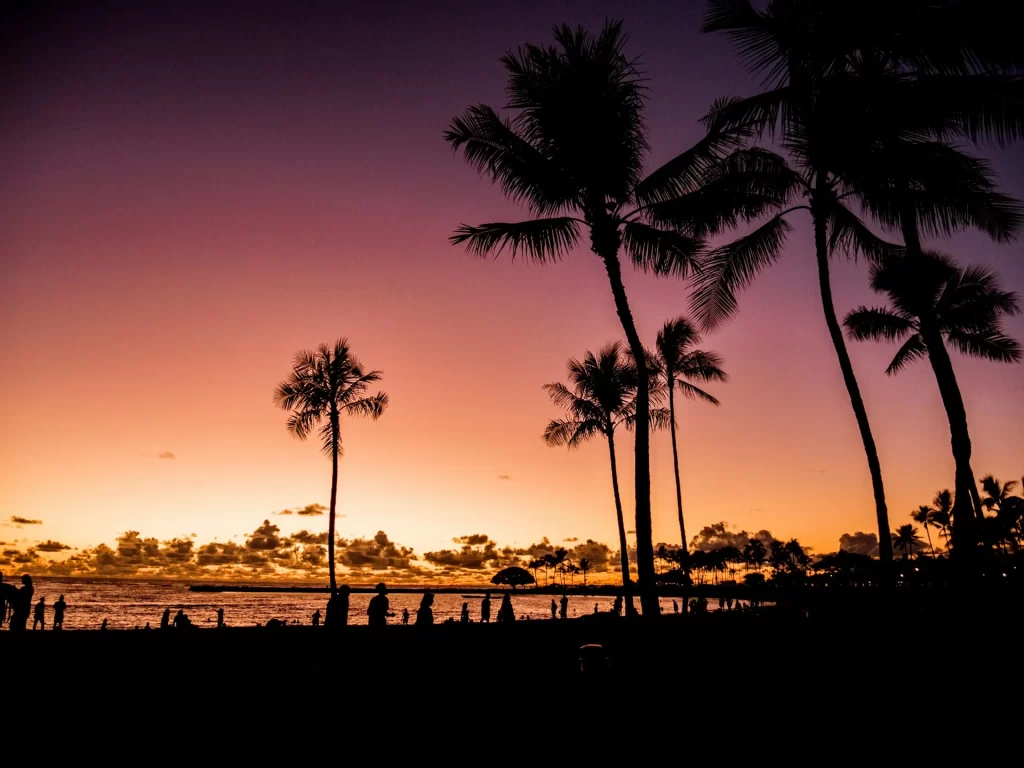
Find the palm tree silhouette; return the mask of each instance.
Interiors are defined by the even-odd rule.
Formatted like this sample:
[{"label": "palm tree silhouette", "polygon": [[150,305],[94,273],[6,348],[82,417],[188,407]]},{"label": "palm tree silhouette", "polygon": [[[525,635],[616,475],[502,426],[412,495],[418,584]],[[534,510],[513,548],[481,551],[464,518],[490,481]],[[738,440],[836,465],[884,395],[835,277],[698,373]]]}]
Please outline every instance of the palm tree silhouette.
[{"label": "palm tree silhouette", "polygon": [[722,161],[749,132],[741,127],[711,131],[703,140],[645,177],[642,173],[648,148],[644,115],[645,91],[637,62],[623,55],[625,39],[620,22],[609,22],[596,37],[581,28],[558,27],[554,31],[556,46],[525,45],[501,59],[508,74],[508,108],[517,112],[512,119],[503,119],[493,108],[478,104],[453,121],[443,137],[480,173],[498,184],[509,198],[525,206],[536,219],[513,223],[501,222],[459,227],[451,239],[481,257],[509,247],[513,258],[520,253],[540,264],[560,259],[580,243],[582,227],[589,231],[590,248],[603,263],[626,340],[641,377],[636,396],[635,505],[639,585],[645,615],[658,616],[652,539],[648,424],[650,408],[645,353],[623,284],[618,251],[623,247],[634,265],[643,271],[684,276],[709,237],[742,220],[749,220],[778,203],[771,191],[743,166]]},{"label": "palm tree silhouette", "polygon": [[[571,388],[561,383],[553,383],[544,386],[553,402],[567,413],[567,418],[551,420],[542,437],[548,445],[575,448],[600,435],[607,440],[617,521],[623,584],[628,609],[632,610],[632,595],[625,524],[618,481],[614,434],[620,424],[633,431],[637,426],[638,372],[634,361],[624,353],[618,341],[604,347],[596,354],[588,351],[582,360],[570,359],[567,364]],[[650,425],[656,428],[666,427],[669,417],[666,409],[656,408],[650,411]],[[657,402],[663,396],[656,383],[652,394]]]},{"label": "palm tree silhouette", "polygon": [[910,515],[913,521],[919,523],[925,531],[933,557],[935,557],[935,550],[930,535],[930,528],[934,523],[934,510],[930,507],[926,505],[922,505]]},{"label": "palm tree silhouette", "polygon": [[589,559],[584,557],[579,560],[578,566],[579,570],[583,577],[583,584],[585,588],[587,584],[588,575],[592,567],[592,563]]},{"label": "palm tree silhouette", "polygon": [[[871,266],[871,289],[888,296],[891,306],[880,308],[859,307],[848,314],[844,322],[852,338],[903,342],[887,370],[891,376],[916,359],[928,356],[947,415],[956,470],[956,495],[953,506],[962,501],[963,511],[953,508],[953,537],[958,545],[974,540],[975,516],[970,508],[971,492],[976,486],[971,463],[971,442],[964,403],[944,340],[964,354],[1000,362],[1017,362],[1021,355],[1020,345],[1003,333],[1001,317],[1019,312],[1017,294],[1001,290],[998,280],[990,270],[976,267],[958,268],[949,257],[928,253],[916,260],[898,259]],[[974,548],[963,546],[960,551]]]},{"label": "palm tree silhouette", "polygon": [[996,513],[1000,512],[1003,505],[1007,499],[1012,497],[1012,492],[1017,485],[1017,481],[1013,480],[1007,482],[1003,484],[996,478],[990,474],[985,476],[981,480],[982,489],[985,493],[985,497],[981,499],[981,503],[986,511]]},{"label": "palm tree silhouette", "polygon": [[932,512],[931,519],[934,526],[940,529],[940,533],[947,542],[947,549],[950,544],[950,530],[952,523],[953,505],[953,495],[950,490],[945,489],[936,493],[932,503]]},{"label": "palm tree silhouette", "polygon": [[743,556],[745,561],[756,568],[759,574],[766,558],[767,552],[763,541],[759,539],[753,539],[748,542],[743,551]]},{"label": "palm tree silhouette", "polygon": [[[693,348],[701,342],[701,334],[684,316],[667,321],[658,333],[656,343],[657,361],[657,372],[664,382],[668,393],[670,424],[678,519],[682,546],[686,548],[687,542],[681,496],[681,487],[677,444],[674,393],[677,387],[684,396],[693,399],[701,399],[714,405],[719,405],[719,400],[690,382],[726,381],[728,377],[721,367],[723,363],[722,359],[717,353]],[[689,573],[688,561],[685,557],[684,570]]]},{"label": "palm tree silhouette", "polygon": [[913,552],[914,548],[920,544],[920,538],[917,529],[910,524],[906,524],[899,527],[896,532],[892,532],[892,543],[895,548],[902,551],[904,560],[908,559],[909,555]]},{"label": "palm tree silhouette", "polygon": [[388,405],[388,395],[382,392],[367,396],[368,386],[381,380],[381,372],[376,370],[366,371],[351,351],[346,338],[341,338],[332,345],[322,344],[314,351],[303,350],[296,354],[291,375],[277,387],[274,398],[278,406],[291,412],[287,422],[287,430],[301,440],[305,440],[322,421],[319,433],[322,449],[332,460],[332,477],[329,516],[328,546],[330,587],[332,595],[337,591],[335,559],[335,532],[338,472],[338,459],[342,452],[340,421],[342,415],[367,417],[376,420]]}]

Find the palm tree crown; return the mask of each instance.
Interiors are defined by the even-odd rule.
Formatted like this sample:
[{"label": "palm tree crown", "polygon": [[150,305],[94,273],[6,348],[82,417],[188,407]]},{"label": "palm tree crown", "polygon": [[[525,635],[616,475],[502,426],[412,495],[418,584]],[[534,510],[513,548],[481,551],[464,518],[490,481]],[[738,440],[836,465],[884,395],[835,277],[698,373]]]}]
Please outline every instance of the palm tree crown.
[{"label": "palm tree crown", "polygon": [[920,538],[917,530],[912,524],[907,524],[899,527],[896,531],[892,533],[892,539],[893,547],[901,551],[905,560],[911,555],[916,547],[920,545]]},{"label": "palm tree crown", "polygon": [[891,306],[880,308],[859,307],[848,314],[844,322],[852,338],[904,342],[887,369],[887,373],[895,374],[908,364],[926,355],[928,350],[922,332],[942,334],[952,346],[965,354],[1001,362],[1017,362],[1021,355],[1020,345],[1002,332],[1002,316],[1017,314],[1020,310],[1017,293],[1002,291],[998,279],[990,270],[978,267],[959,268],[949,257],[927,253],[922,261],[912,264],[903,259],[873,266],[871,272],[871,289],[888,296]]}]

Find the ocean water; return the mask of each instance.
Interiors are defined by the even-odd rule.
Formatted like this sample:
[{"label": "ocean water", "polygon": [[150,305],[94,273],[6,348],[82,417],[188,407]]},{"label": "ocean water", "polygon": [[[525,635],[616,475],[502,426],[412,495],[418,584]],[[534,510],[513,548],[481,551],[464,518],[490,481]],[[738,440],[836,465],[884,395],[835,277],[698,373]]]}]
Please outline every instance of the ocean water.
[{"label": "ocean water", "polygon": [[[310,624],[313,611],[325,612],[328,593],[232,592],[190,592],[188,582],[122,580],[61,579],[41,577],[34,580],[34,602],[45,597],[47,630],[51,629],[53,618],[52,606],[63,593],[67,608],[64,624],[65,629],[97,629],[105,618],[110,629],[144,628],[147,623],[158,629],[163,610],[170,607],[172,615],[182,608],[198,628],[215,627],[217,608],[224,608],[225,623],[230,626],[255,626],[275,618],[291,623]],[[435,624],[450,618],[459,619],[463,602],[468,603],[471,620],[479,621],[482,595],[436,594],[433,608]],[[551,595],[535,595],[522,591],[513,594],[512,601],[517,619],[550,619]],[[610,611],[613,597],[569,595],[569,618],[599,611]],[[407,608],[413,621],[423,593],[390,593],[391,611],[396,614],[391,623],[399,622],[403,609]],[[349,624],[367,624],[366,609],[372,594],[354,593],[350,597]],[[501,592],[492,593],[492,622],[499,608]],[[662,612],[672,612],[672,598],[661,598]],[[713,600],[709,610],[718,607]]]}]

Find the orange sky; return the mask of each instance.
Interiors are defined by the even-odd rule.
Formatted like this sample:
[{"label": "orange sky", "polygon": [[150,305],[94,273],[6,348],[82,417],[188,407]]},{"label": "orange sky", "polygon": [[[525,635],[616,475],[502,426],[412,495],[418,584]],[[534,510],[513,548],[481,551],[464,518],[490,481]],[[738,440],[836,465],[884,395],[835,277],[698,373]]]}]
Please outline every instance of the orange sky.
[{"label": "orange sky", "polygon": [[[419,552],[450,546],[454,536],[483,532],[502,545],[525,546],[543,537],[616,540],[606,448],[598,442],[575,453],[545,447],[539,435],[556,414],[540,385],[562,378],[565,360],[621,336],[602,266],[588,251],[550,267],[474,260],[445,241],[455,225],[519,214],[449,151],[439,137],[447,120],[473,101],[501,104],[502,72],[495,59],[508,46],[545,36],[555,17],[540,11],[531,20],[487,18],[491,33],[449,61],[402,43],[414,25],[397,26],[370,62],[342,42],[327,48],[314,24],[260,37],[258,50],[281,69],[244,71],[220,57],[221,44],[258,45],[215,24],[193,40],[188,25],[148,28],[115,50],[103,47],[102,26],[58,28],[48,43],[37,29],[15,50],[0,125],[0,429],[0,515],[41,519],[42,526],[0,527],[0,539],[25,547],[45,538],[87,548],[129,529],[162,539],[185,535],[241,541],[275,510],[329,500],[330,466],[315,446],[291,439],[271,396],[296,350],[346,335],[366,365],[381,369],[392,404],[379,423],[346,423],[339,502],[341,536],[372,536],[378,529]],[[712,388],[723,407],[685,402],[680,413],[683,493],[689,532],[716,521],[799,539],[819,552],[834,550],[842,532],[875,531],[870,482],[855,424],[821,315],[806,223],[800,222],[784,259],[742,296],[740,315],[705,345],[723,354],[731,381]],[[893,527],[953,479],[947,426],[930,368],[920,363],[893,380],[883,375],[893,348],[850,344],[880,453]],[[696,19],[647,17],[630,24],[634,51],[644,53],[652,74],[652,143],[657,163],[699,137],[696,121],[713,96],[752,90],[723,41],[694,35],[687,53],[676,53],[662,29],[670,23],[692,35]],[[1024,379],[1019,368],[955,358],[974,440],[974,470],[1011,480],[1024,473]],[[650,344],[663,320],[688,310],[684,284],[629,273],[627,286],[639,328]],[[667,433],[652,440],[654,541],[678,541]],[[1021,287],[1020,248],[965,234],[942,247],[966,261],[995,266],[1012,289]],[[864,266],[837,262],[834,275],[837,310],[871,300]],[[994,156],[1009,191],[1022,196],[1019,152]],[[327,521],[280,517],[282,532],[325,525]],[[631,477],[631,451],[622,445],[620,473]],[[194,55],[182,63],[171,52],[184,41]],[[1024,339],[1024,321],[1016,317],[1007,330]],[[577,14],[586,23],[603,18],[604,9]]]}]

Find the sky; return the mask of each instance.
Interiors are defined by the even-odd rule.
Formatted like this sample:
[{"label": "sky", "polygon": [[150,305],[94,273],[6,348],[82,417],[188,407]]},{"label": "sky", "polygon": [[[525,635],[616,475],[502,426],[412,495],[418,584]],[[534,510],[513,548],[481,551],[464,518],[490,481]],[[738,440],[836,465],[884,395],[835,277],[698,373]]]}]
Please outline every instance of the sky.
[{"label": "sky", "polygon": [[[624,18],[630,55],[639,55],[649,76],[651,169],[701,137],[699,119],[716,96],[752,94],[758,88],[722,37],[699,34],[701,3],[526,2],[511,4],[424,2],[377,4],[227,2],[40,4],[4,19],[0,92],[0,513],[0,541],[20,551],[50,541],[80,552],[133,531],[157,541],[246,542],[267,519],[286,536],[327,527],[323,516],[272,515],[329,501],[330,465],[314,444],[293,439],[271,397],[297,350],[345,336],[367,366],[381,370],[391,406],[378,422],[345,422],[339,493],[339,535],[369,542],[379,530],[415,554],[468,546],[452,539],[478,534],[510,549],[570,539],[616,542],[606,446],[596,442],[573,453],[544,446],[540,433],[556,412],[541,385],[564,378],[566,359],[622,337],[603,266],[582,248],[557,265],[475,259],[446,240],[457,225],[526,216],[449,150],[441,133],[471,103],[504,104],[502,53],[524,42],[549,42],[553,25],[567,21],[597,30],[606,18]],[[720,521],[834,552],[842,534],[876,530],[870,480],[853,416],[822,317],[807,220],[799,220],[782,260],[741,295],[739,315],[703,344],[723,355],[730,382],[712,388],[722,407],[686,402],[679,413],[683,498],[689,533]],[[893,379],[883,373],[894,347],[849,344],[879,450],[893,528],[954,479],[947,424],[931,370],[921,362]],[[1010,479],[1024,475],[1024,379],[1021,368],[954,357],[972,429],[975,472]],[[649,344],[665,319],[688,313],[688,285],[626,270],[627,289],[639,330]],[[967,232],[940,245],[962,261],[994,267],[1012,289],[1022,285],[1021,247]],[[678,542],[669,437],[658,433],[651,444],[654,541]],[[865,265],[838,261],[832,275],[838,313],[872,301]],[[1024,149],[987,150],[1007,192],[1024,198]],[[618,455],[626,489],[633,470],[629,437],[623,435]],[[1024,339],[1024,318],[1007,323],[1009,334]]]}]

